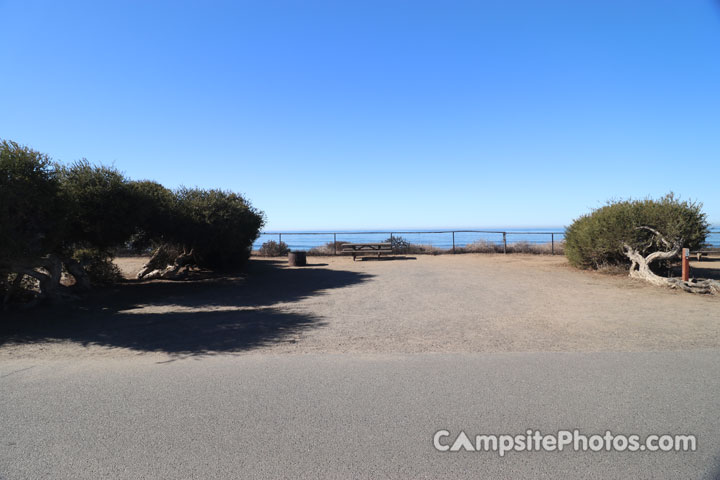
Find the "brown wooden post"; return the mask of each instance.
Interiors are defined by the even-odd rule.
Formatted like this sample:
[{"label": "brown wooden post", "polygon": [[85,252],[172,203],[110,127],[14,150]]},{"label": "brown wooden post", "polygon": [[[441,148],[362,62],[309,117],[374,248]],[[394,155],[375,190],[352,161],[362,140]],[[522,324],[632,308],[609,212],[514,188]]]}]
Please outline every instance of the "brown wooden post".
[{"label": "brown wooden post", "polygon": [[687,282],[689,279],[690,270],[689,261],[689,249],[685,247],[682,251],[682,280]]}]

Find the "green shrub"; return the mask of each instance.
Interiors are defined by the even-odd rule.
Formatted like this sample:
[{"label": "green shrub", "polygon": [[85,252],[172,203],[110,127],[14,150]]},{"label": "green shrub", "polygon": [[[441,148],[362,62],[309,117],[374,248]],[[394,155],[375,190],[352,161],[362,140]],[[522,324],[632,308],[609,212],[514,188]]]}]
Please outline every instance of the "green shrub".
[{"label": "green shrub", "polygon": [[179,221],[181,215],[177,207],[177,199],[173,191],[154,181],[142,180],[144,181],[130,181],[128,187],[133,198],[133,203],[139,207],[136,215],[137,227],[129,240],[129,247],[135,251],[145,251],[169,240],[173,233],[177,233],[175,223]]},{"label": "green shrub", "polygon": [[404,238],[400,236],[391,236],[384,241],[384,243],[390,243],[394,253],[410,253],[411,245],[409,241]]},{"label": "green shrub", "polygon": [[580,268],[592,268],[596,269],[610,265],[630,265],[630,261],[623,252],[623,246],[627,245],[645,255],[658,251],[670,250],[659,237],[644,227],[649,227],[657,231],[671,244],[680,243],[684,248],[697,249],[703,246],[708,232],[708,224],[701,204],[688,201],[681,201],[671,193],[657,200],[650,199],[615,201],[575,220],[565,231],[565,254],[571,264]]},{"label": "green shrub", "polygon": [[25,292],[39,292],[40,297],[53,300],[60,298],[60,273],[64,271],[75,278],[75,289],[86,289],[93,283],[107,283],[120,277],[109,253],[134,245],[141,249],[165,245],[164,252],[178,252],[175,259],[164,258],[171,264],[182,259],[184,267],[191,264],[212,269],[234,269],[244,264],[264,222],[264,215],[240,195],[219,190],[181,189],[172,191],[153,181],[130,181],[115,168],[93,165],[84,160],[65,166],[53,163],[48,156],[10,141],[0,141],[0,286],[0,294],[7,293],[16,277],[23,286],[29,282],[34,288],[24,288]]},{"label": "green shrub", "polygon": [[184,251],[193,251],[200,266],[220,270],[228,270],[238,268],[245,264],[250,255],[252,245],[259,235],[260,230],[264,224],[264,215],[253,207],[244,197],[238,194],[214,189],[209,190],[182,188],[175,192],[176,199],[173,223],[166,237],[183,246]]},{"label": "green shrub", "polygon": [[502,245],[497,244],[494,242],[482,239],[480,239],[473,242],[469,243],[464,247],[457,247],[456,251],[464,253],[502,253],[503,251]]},{"label": "green shrub", "polygon": [[138,202],[129,182],[122,173],[111,167],[90,165],[85,159],[67,166],[60,167],[59,172],[61,191],[61,201],[66,210],[63,241],[68,249],[81,248],[92,248],[106,250],[119,246],[138,230],[139,216],[149,205]]},{"label": "green shrub", "polygon": [[59,201],[59,190],[60,186],[56,170],[48,156],[10,141],[0,141],[0,269],[9,267],[10,263],[19,262],[34,264],[38,258],[57,248],[60,241],[64,215],[62,202]]},{"label": "green shrub", "polygon": [[291,251],[286,243],[281,241],[277,242],[271,240],[263,243],[258,253],[262,256],[270,257],[274,257],[287,255]]},{"label": "green shrub", "polygon": [[313,255],[324,256],[338,254],[342,253],[343,244],[344,245],[351,242],[343,241],[338,241],[336,242],[332,241],[324,244],[325,245],[310,248],[307,253],[309,255]]},{"label": "green shrub", "polygon": [[122,279],[122,275],[117,265],[113,261],[113,256],[109,253],[94,249],[78,249],[73,253],[73,258],[79,262],[84,269],[93,285],[105,285],[114,283]]}]

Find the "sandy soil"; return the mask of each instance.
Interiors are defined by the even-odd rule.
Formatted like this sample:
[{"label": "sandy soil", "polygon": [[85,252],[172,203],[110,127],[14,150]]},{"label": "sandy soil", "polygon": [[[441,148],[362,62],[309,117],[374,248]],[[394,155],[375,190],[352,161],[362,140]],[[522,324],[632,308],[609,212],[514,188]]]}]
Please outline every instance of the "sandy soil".
[{"label": "sandy soil", "polygon": [[[655,288],[627,278],[573,270],[560,256],[468,254],[358,261],[343,257],[313,257],[306,268],[289,268],[283,260],[254,259],[243,277],[202,279],[190,282],[130,281],[70,305],[11,314],[0,331],[0,357],[38,357],[155,355],[160,359],[210,354],[355,352],[362,353],[569,351],[639,351],[699,349],[720,347],[720,299]],[[124,257],[117,262],[128,277],[132,277],[146,259]],[[720,270],[720,261],[703,261],[702,268]]]},{"label": "sandy soil", "polygon": [[137,273],[141,270],[143,266],[149,259],[148,257],[135,256],[137,257],[119,257],[114,260],[116,264],[125,278],[130,280],[135,279]]}]

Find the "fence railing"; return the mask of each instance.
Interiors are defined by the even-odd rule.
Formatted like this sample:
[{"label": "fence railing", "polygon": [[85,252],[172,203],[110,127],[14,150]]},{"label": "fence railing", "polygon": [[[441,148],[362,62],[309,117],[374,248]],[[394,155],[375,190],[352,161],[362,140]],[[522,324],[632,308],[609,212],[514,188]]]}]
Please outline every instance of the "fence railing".
[{"label": "fence railing", "polygon": [[[508,253],[508,244],[512,245],[512,238],[524,237],[516,242],[541,243],[536,241],[530,241],[526,239],[535,236],[546,239],[545,243],[550,245],[550,253],[556,254],[556,245],[564,236],[564,232],[556,231],[514,231],[492,230],[446,230],[424,231],[352,231],[330,232],[262,232],[258,238],[277,237],[278,242],[282,242],[284,238],[299,236],[325,236],[327,244],[332,237],[333,254],[337,254],[338,237],[350,237],[364,236],[370,237],[382,235],[391,240],[400,236],[435,235],[446,235],[447,241],[438,242],[444,246],[437,249],[451,250],[454,254],[458,248],[473,243],[466,240],[473,236],[484,236],[493,235],[497,236],[497,241],[489,241],[485,238],[478,238],[480,240],[501,245],[503,253]],[[324,245],[320,243],[311,247],[312,248]],[[362,243],[375,243],[371,240]]]}]

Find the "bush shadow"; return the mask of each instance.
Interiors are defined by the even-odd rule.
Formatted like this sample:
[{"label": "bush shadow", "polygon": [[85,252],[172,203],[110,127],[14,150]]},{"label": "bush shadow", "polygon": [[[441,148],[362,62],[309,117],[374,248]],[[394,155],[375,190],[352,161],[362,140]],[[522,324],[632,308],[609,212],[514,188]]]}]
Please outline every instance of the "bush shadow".
[{"label": "bush shadow", "polygon": [[708,265],[709,262],[702,261],[691,265],[690,273],[691,277],[702,279],[709,279],[720,280],[720,265],[717,264],[713,265]]},{"label": "bush shadow", "polygon": [[129,281],[90,294],[79,300],[62,305],[41,307],[33,310],[12,312],[0,323],[0,345],[9,344],[71,341],[86,345],[127,348],[143,352],[163,352],[171,354],[194,355],[245,351],[277,343],[294,343],[301,333],[323,326],[323,320],[312,315],[291,310],[292,304],[306,298],[323,294],[325,290],[357,285],[371,279],[372,275],[357,272],[319,268],[287,268],[282,261],[252,260],[242,276],[219,276],[189,281]]}]

